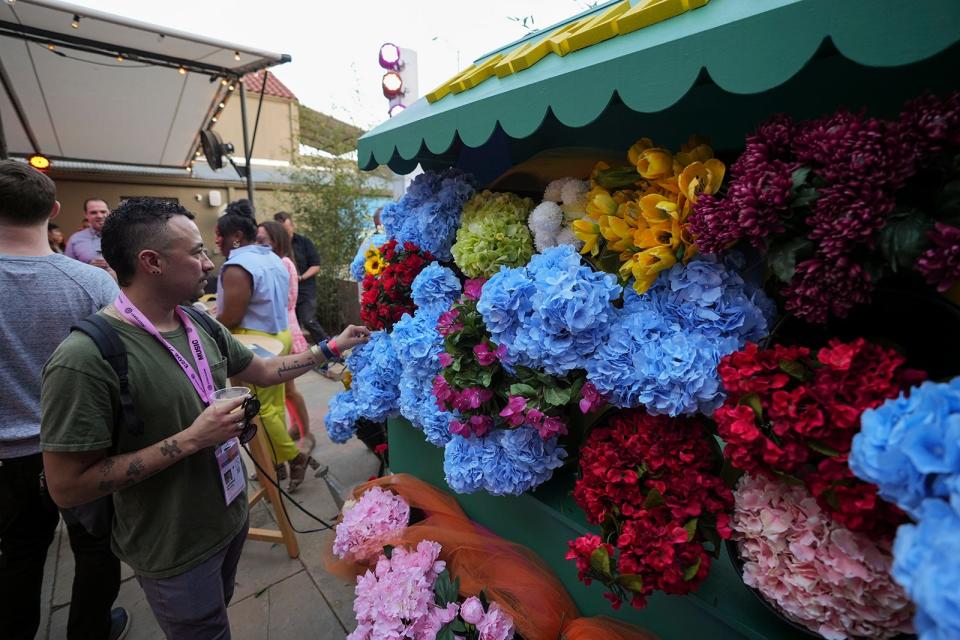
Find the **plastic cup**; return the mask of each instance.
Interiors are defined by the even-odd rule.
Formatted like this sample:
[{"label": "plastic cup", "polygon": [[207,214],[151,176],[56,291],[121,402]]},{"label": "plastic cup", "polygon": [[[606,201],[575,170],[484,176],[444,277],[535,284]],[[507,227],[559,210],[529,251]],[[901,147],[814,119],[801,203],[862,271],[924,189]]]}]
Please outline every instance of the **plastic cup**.
[{"label": "plastic cup", "polygon": [[[240,398],[249,397],[251,394],[250,389],[246,387],[229,387],[213,391],[213,400],[214,404],[233,401]],[[242,406],[233,410],[231,414],[242,410]]]}]

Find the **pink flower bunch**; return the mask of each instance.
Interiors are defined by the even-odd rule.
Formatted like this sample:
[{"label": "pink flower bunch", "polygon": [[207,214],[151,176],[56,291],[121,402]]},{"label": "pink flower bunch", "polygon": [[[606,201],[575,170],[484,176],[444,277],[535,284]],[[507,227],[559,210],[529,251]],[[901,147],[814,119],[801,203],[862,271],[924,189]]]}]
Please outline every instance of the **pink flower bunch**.
[{"label": "pink flower bunch", "polygon": [[504,418],[509,427],[514,428],[524,425],[532,426],[537,430],[542,439],[546,440],[556,435],[564,435],[568,432],[566,424],[562,419],[554,416],[547,416],[521,396],[509,396],[505,407],[500,411],[499,416]]},{"label": "pink flower bunch", "polygon": [[441,547],[437,542],[423,540],[413,549],[398,547],[393,550],[391,557],[381,556],[375,568],[358,577],[355,592],[354,610],[358,623],[357,628],[347,636],[347,640],[380,640],[384,638],[411,638],[415,640],[434,640],[439,629],[456,616],[459,608],[455,602],[443,607],[435,605],[434,583],[445,567],[445,562],[438,560]]},{"label": "pink flower bunch", "polygon": [[512,619],[501,609],[496,602],[491,603],[485,612],[480,598],[474,596],[466,599],[460,606],[460,616],[464,622],[475,626],[479,634],[479,640],[509,640],[514,637],[514,627]]},{"label": "pink flower bunch", "polygon": [[734,493],[735,507],[731,524],[744,566],[743,582],[757,590],[788,618],[831,640],[855,637],[884,639],[912,631],[913,607],[903,590],[890,575],[893,558],[888,548],[880,547],[864,535],[851,532],[836,522],[821,510],[816,500],[802,486],[783,483],[766,477],[744,475]]},{"label": "pink flower bunch", "polygon": [[586,382],[581,389],[581,398],[579,402],[580,411],[584,414],[603,408],[607,403],[605,399],[592,382]]},{"label": "pink flower bunch", "polygon": [[349,508],[345,508],[341,522],[337,525],[333,549],[334,554],[340,558],[360,559],[372,556],[380,551],[384,542],[390,535],[407,527],[409,523],[410,507],[402,497],[379,487],[373,487],[368,490]]},{"label": "pink flower bunch", "polygon": [[467,279],[464,284],[463,294],[466,299],[475,301],[478,300],[482,292],[483,285],[487,282],[487,278],[475,278],[473,279]]}]

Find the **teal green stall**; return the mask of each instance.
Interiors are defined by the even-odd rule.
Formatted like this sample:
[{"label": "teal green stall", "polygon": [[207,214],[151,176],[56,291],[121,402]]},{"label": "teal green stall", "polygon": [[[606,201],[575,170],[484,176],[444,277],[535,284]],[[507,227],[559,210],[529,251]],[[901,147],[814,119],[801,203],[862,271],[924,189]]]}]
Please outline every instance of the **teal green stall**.
[{"label": "teal green stall", "polygon": [[[953,0],[641,0],[629,6],[649,5],[651,11],[678,5],[691,9],[629,32],[608,34],[602,41],[562,55],[552,51],[528,67],[480,79],[431,101],[422,99],[359,139],[358,160],[364,170],[386,165],[398,173],[409,173],[419,164],[428,169],[455,166],[475,172],[486,184],[542,151],[567,147],[601,148],[621,155],[638,137],[649,136],[665,147],[676,148],[693,132],[710,137],[716,149],[736,153],[757,123],[778,112],[802,118],[830,113],[841,106],[881,116],[895,115],[907,100],[929,90],[941,94],[960,85],[960,2]],[[573,470],[566,470],[534,493],[517,497],[496,497],[485,494],[462,495],[457,498],[470,517],[500,535],[532,548],[555,570],[585,615],[609,614],[647,628],[665,639],[710,638],[790,639],[808,637],[773,613],[745,586],[725,553],[714,562],[708,579],[696,593],[682,597],[655,594],[646,609],[612,611],[600,584],[587,587],[577,581],[574,563],[564,560],[568,541],[591,529],[570,497]],[[442,450],[425,443],[422,433],[401,418],[389,423],[391,469],[412,474],[448,491],[442,470]],[[572,29],[623,4],[611,1],[478,59],[476,66],[535,44],[546,34]]]}]

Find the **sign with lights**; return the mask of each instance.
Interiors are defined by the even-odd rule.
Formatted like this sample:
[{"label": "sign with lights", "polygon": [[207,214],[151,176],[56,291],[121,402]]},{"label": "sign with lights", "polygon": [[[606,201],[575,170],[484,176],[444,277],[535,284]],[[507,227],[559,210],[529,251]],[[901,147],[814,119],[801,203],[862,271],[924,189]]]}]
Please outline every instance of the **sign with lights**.
[{"label": "sign with lights", "polygon": [[392,43],[385,43],[380,47],[379,56],[379,65],[386,71],[382,77],[381,87],[384,97],[389,101],[388,114],[391,118],[401,112],[418,97],[417,92],[417,76],[416,51],[402,48]]}]

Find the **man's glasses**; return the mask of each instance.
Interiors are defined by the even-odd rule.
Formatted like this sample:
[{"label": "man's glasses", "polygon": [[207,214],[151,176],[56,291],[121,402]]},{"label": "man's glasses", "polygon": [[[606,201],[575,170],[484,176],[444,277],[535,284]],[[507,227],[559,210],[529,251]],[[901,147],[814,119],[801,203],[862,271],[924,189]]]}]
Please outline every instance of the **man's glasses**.
[{"label": "man's glasses", "polygon": [[238,437],[241,444],[247,444],[255,435],[257,431],[257,425],[253,420],[259,415],[261,404],[257,396],[248,396],[241,405],[243,409],[244,424]]}]

